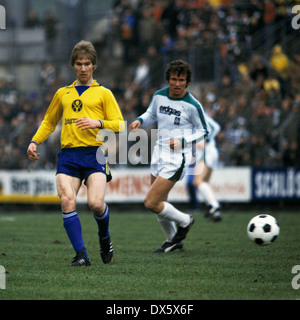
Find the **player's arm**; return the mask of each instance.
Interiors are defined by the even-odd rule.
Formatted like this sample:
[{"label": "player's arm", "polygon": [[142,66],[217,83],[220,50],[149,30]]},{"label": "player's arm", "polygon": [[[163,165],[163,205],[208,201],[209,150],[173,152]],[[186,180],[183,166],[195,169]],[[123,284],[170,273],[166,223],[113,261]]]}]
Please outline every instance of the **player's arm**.
[{"label": "player's arm", "polygon": [[138,119],[137,119],[131,123],[129,127],[129,129],[130,131],[138,129],[141,125],[143,123]]},{"label": "player's arm", "polygon": [[172,139],[171,141],[170,139],[169,145],[170,143],[170,148],[173,150],[178,150],[182,149],[183,145],[182,147],[182,141],[178,139]]},{"label": "player's arm", "polygon": [[33,141],[38,145],[44,142],[50,135],[55,129],[57,124],[61,118],[62,114],[62,112],[61,97],[63,92],[61,88],[60,90],[58,90],[54,96],[52,101],[48,108],[44,118],[41,124],[31,141]]},{"label": "player's arm", "polygon": [[62,107],[60,102],[61,90],[58,90],[54,96],[52,101],[39,128],[33,137],[28,147],[27,152],[28,158],[33,161],[38,160],[40,153],[37,153],[37,146],[45,141],[54,130],[57,124],[61,117],[62,113]]},{"label": "player's arm", "polygon": [[147,126],[152,124],[157,121],[156,108],[155,97],[153,97],[145,113],[144,113],[131,123],[129,127],[130,131],[133,130],[138,129],[140,126],[147,127]]},{"label": "player's arm", "polygon": [[125,129],[125,123],[119,106],[112,92],[108,89],[106,89],[105,93],[105,97],[103,102],[104,108],[104,113],[105,119],[99,119],[100,129],[109,129],[117,133],[119,132],[123,132]]},{"label": "player's arm", "polygon": [[215,139],[215,138],[220,131],[221,127],[220,127],[219,123],[218,123],[212,118],[206,114],[206,119],[209,126],[209,131],[208,140],[210,140]]},{"label": "player's arm", "polygon": [[197,107],[192,109],[191,120],[193,124],[195,129],[193,133],[184,137],[183,136],[182,142],[183,146],[188,143],[198,142],[203,140],[207,138],[210,132],[209,131],[209,127],[203,108],[201,104],[200,103]]},{"label": "player's arm", "polygon": [[84,130],[90,129],[101,128],[102,126],[101,120],[95,120],[88,118],[78,118],[80,119],[76,119],[75,122],[76,126],[83,131]]}]

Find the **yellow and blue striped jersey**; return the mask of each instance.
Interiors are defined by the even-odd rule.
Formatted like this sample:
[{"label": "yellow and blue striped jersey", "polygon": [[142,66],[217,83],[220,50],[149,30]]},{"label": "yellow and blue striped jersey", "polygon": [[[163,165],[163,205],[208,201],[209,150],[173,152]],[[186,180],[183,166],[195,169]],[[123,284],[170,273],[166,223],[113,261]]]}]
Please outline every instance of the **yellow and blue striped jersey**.
[{"label": "yellow and blue striped jersey", "polygon": [[61,148],[85,147],[90,146],[98,146],[104,143],[96,136],[100,128],[84,130],[83,131],[77,127],[74,121],[80,118],[90,118],[96,120],[101,120],[104,129],[109,129],[115,132],[121,132],[125,130],[125,125],[121,111],[115,98],[111,91],[94,81],[92,85],[86,90],[83,93],[79,94],[75,86],[76,80],[71,85],[61,88],[56,92],[41,124],[35,135],[31,138],[39,145],[46,140],[55,129],[58,123],[62,118],[61,144]]}]

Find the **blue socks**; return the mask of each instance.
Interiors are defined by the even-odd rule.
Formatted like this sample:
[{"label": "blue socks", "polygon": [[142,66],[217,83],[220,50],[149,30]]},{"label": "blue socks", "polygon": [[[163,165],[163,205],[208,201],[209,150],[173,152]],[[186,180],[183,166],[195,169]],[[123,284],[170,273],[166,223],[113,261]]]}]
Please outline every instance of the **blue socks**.
[{"label": "blue socks", "polygon": [[[63,219],[63,225],[75,252],[77,253],[78,251],[83,250],[83,254],[84,258],[88,259],[86,249],[83,241],[82,234],[81,223],[76,210],[68,213],[62,213]],[[109,210],[107,204],[103,215],[99,217],[94,214],[94,217],[97,223],[98,227],[98,233],[99,239],[101,239],[109,237]]]},{"label": "blue socks", "polygon": [[98,225],[98,233],[99,239],[101,239],[109,237],[109,210],[107,204],[103,215],[99,217],[94,214],[94,217]]},{"label": "blue socks", "polygon": [[83,256],[88,259],[85,246],[82,238],[81,223],[76,211],[76,210],[71,212],[62,214],[63,218],[63,224],[68,236],[71,243],[76,253],[80,250],[83,249]]}]

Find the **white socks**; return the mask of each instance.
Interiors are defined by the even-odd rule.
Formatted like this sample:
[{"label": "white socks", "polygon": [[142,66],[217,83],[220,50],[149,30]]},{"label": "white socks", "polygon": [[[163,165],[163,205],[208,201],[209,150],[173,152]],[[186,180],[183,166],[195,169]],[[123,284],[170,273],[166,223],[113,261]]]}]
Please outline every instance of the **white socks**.
[{"label": "white socks", "polygon": [[204,200],[206,204],[210,205],[214,208],[219,208],[219,203],[216,199],[212,189],[209,183],[207,182],[203,182],[199,185],[198,189]]},{"label": "white socks", "polygon": [[[190,221],[190,216],[178,210],[168,202],[163,202],[164,204],[164,209],[158,214],[158,218],[160,219],[169,220],[169,221],[177,223],[180,227],[185,227],[189,225]],[[164,228],[165,233],[166,233],[166,231]],[[171,228],[170,226],[167,228]],[[165,227],[162,225],[163,228]]]},{"label": "white socks", "polygon": [[165,219],[158,216],[157,217],[157,218],[164,232],[167,239],[167,240],[171,241],[175,235],[177,230],[176,227],[175,222],[170,220]]}]

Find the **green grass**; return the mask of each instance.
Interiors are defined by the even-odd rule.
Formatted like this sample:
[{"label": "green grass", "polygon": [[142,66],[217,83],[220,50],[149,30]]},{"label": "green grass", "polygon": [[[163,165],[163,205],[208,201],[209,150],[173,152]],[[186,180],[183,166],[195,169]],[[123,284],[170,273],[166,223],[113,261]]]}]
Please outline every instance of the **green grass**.
[{"label": "green grass", "polygon": [[249,221],[257,212],[242,212],[226,211],[222,223],[211,223],[198,214],[194,215],[196,221],[185,242],[184,250],[172,252],[168,254],[155,254],[151,252],[164,241],[162,230],[153,214],[144,211],[135,213],[123,212],[118,213],[116,209],[111,209],[110,231],[115,250],[113,263],[105,266],[100,259],[96,225],[92,216],[87,213],[79,213],[82,224],[84,240],[92,263],[91,267],[72,268],[67,266],[74,255],[62,225],[62,219],[59,212],[43,213],[0,213],[0,264],[6,268],[6,290],[0,290],[0,300],[32,299],[45,300],[71,299],[126,300],[257,300],[279,299],[283,300],[300,299],[300,291],[292,288],[291,282],[294,276],[291,272],[292,266],[300,264],[299,238],[300,230],[300,214],[289,212],[272,213],[278,219],[281,229],[280,235],[274,244],[264,247],[257,246],[247,238],[246,227]]}]

